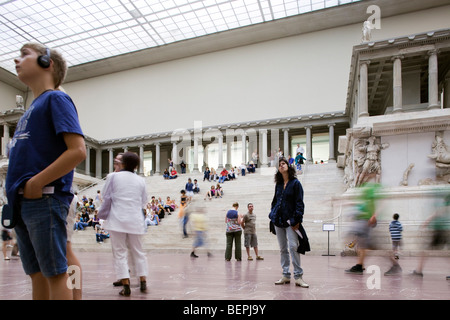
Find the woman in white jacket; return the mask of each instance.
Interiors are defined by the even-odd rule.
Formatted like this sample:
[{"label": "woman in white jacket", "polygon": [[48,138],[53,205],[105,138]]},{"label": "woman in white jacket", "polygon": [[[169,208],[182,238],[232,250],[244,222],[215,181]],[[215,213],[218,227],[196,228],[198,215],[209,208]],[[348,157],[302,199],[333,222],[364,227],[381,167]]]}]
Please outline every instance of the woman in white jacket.
[{"label": "woman in white jacket", "polygon": [[105,219],[103,226],[110,234],[111,243],[114,260],[114,267],[118,278],[122,280],[123,288],[120,294],[126,296],[131,295],[130,286],[130,281],[128,252],[134,263],[135,273],[140,279],[140,291],[146,292],[146,279],[148,271],[147,260],[146,255],[142,247],[142,235],[146,233],[145,218],[143,209],[147,206],[147,196],[145,180],[134,172],[140,162],[138,155],[132,152],[125,152],[122,157],[122,169],[118,172],[114,172],[108,175],[106,181],[103,191],[103,203],[99,210],[99,217]]}]

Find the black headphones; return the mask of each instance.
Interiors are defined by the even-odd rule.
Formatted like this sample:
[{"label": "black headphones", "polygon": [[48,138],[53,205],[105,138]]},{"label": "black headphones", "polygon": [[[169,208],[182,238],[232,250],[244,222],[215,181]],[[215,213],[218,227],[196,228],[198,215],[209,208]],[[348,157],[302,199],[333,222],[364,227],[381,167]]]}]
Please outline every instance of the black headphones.
[{"label": "black headphones", "polygon": [[50,65],[50,49],[48,48],[46,48],[46,54],[44,55],[40,55],[37,60],[38,65],[42,67],[43,68],[48,68]]}]

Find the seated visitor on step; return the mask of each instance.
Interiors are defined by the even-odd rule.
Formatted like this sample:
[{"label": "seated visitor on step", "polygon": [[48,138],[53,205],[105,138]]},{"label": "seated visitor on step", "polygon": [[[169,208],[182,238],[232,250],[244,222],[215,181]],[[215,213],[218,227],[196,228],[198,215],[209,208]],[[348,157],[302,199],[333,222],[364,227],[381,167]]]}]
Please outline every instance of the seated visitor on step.
[{"label": "seated visitor on step", "polygon": [[235,170],[232,166],[228,174],[228,180],[230,180],[230,181],[235,179],[236,178],[235,171]]},{"label": "seated visitor on step", "polygon": [[255,167],[252,161],[250,161],[249,165],[247,167],[247,171],[250,173],[255,173]]},{"label": "seated visitor on step", "polygon": [[98,228],[96,232],[96,239],[97,243],[103,243],[105,239],[109,239],[109,233],[105,230],[101,228]]},{"label": "seated visitor on step", "polygon": [[170,178],[170,174],[167,168],[164,170],[164,171],[163,175],[164,179],[169,179]]},{"label": "seated visitor on step", "polygon": [[216,181],[217,178],[218,180],[218,176],[215,169],[213,168],[211,168],[210,177],[209,181]]},{"label": "seated visitor on step", "polygon": [[240,172],[240,174],[243,176],[245,176],[245,173],[247,168],[244,163],[241,163],[240,168],[239,166]]},{"label": "seated visitor on step", "polygon": [[156,211],[151,211],[146,215],[145,222],[146,226],[155,226],[159,225],[160,221],[158,215],[154,212]]},{"label": "seated visitor on step", "polygon": [[200,191],[199,185],[198,184],[197,179],[194,179],[193,188],[193,192],[195,193],[199,193]]},{"label": "seated visitor on step", "polygon": [[216,199],[218,197],[222,198],[223,193],[223,189],[220,185],[218,182],[215,188],[215,195]]},{"label": "seated visitor on step", "polygon": [[210,175],[211,171],[210,171],[209,167],[206,167],[204,172],[203,181],[207,180],[210,181]]},{"label": "seated visitor on step", "polygon": [[223,167],[223,169],[220,174],[219,183],[222,183],[226,181],[228,177],[228,172],[225,167],[224,169]]},{"label": "seated visitor on step", "polygon": [[175,200],[170,198],[170,196],[168,196],[166,200],[166,205],[171,213],[172,212],[177,208],[177,206]]},{"label": "seated visitor on step", "polygon": [[207,196],[208,197],[210,201],[215,195],[215,187],[213,184],[206,194],[205,201]]}]

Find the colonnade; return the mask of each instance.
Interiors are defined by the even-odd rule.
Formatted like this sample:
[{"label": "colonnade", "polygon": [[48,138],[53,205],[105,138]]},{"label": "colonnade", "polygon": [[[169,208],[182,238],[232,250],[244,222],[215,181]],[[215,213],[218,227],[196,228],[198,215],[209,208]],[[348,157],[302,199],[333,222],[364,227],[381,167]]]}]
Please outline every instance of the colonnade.
[{"label": "colonnade", "polygon": [[[270,150],[274,151],[280,149],[287,157],[291,152],[291,138],[290,133],[302,128],[247,128],[249,129],[227,130],[214,129],[212,133],[207,131],[193,135],[184,133],[184,139],[179,142],[179,135],[175,134],[165,140],[136,142],[135,144],[127,144],[119,145],[115,142],[114,147],[98,147],[90,144],[86,144],[87,154],[84,170],[86,175],[91,175],[91,150],[95,150],[95,176],[99,178],[103,175],[102,156],[103,151],[108,151],[108,172],[113,172],[114,153],[125,152],[130,149],[137,150],[141,160],[139,168],[139,174],[144,175],[143,162],[145,150],[151,148],[153,155],[153,175],[161,175],[161,146],[170,151],[170,155],[175,165],[179,165],[182,159],[186,162],[188,147],[193,149],[193,165],[190,170],[195,173],[203,169],[198,166],[200,148],[206,149],[209,144],[216,143],[218,149],[217,156],[218,170],[231,166],[231,145],[235,140],[241,143],[242,148],[241,163],[248,163],[251,159],[251,154],[255,149],[258,154],[258,167],[269,167]],[[321,124],[320,127],[328,127],[329,141],[329,162],[335,162],[335,135],[334,130],[336,123],[332,122],[325,124]],[[309,163],[313,162],[312,153],[313,148],[312,139],[313,125],[305,125],[303,128],[306,133],[306,158]],[[204,153],[204,161],[208,166],[208,155]],[[224,156],[224,142],[227,147]],[[181,152],[184,157],[179,157]],[[223,163],[224,157],[227,161]],[[269,143],[269,133],[270,135],[270,146]]]},{"label": "colonnade", "polygon": [[[427,50],[428,64],[428,109],[440,109],[439,98],[438,69],[438,49]],[[405,57],[401,54],[390,57],[393,64],[393,77],[392,81],[393,85],[393,113],[403,112],[403,99],[402,94],[403,90],[402,83],[402,61]],[[362,59],[359,64],[359,91],[358,95],[359,117],[364,117],[369,116],[368,77],[368,68],[371,62],[370,59]],[[445,90],[445,91],[449,91],[448,85]]]}]

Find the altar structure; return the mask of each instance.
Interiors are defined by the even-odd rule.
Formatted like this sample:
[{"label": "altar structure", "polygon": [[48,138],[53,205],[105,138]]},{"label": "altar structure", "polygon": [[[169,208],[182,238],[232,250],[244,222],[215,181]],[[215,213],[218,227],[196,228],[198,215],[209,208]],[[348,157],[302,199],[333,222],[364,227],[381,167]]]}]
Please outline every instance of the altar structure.
[{"label": "altar structure", "polygon": [[[367,41],[354,47],[349,80],[346,111],[350,125],[345,136],[339,136],[337,165],[345,171],[344,182],[348,190],[338,199],[353,203],[357,199],[359,187],[368,182],[379,183],[383,186],[378,214],[387,222],[396,211],[409,231],[417,233],[413,244],[408,244],[418,249],[426,233],[422,223],[443,204],[443,199],[450,194],[450,30],[446,29],[373,42]],[[351,205],[347,205],[345,209],[351,211]],[[340,205],[337,210],[343,210]],[[342,220],[349,221],[348,217]]]}]

